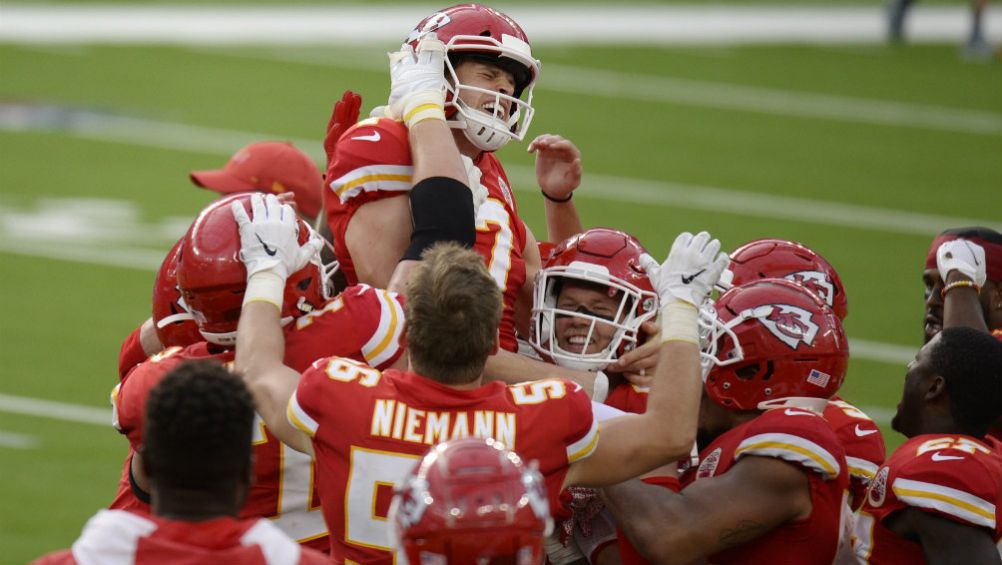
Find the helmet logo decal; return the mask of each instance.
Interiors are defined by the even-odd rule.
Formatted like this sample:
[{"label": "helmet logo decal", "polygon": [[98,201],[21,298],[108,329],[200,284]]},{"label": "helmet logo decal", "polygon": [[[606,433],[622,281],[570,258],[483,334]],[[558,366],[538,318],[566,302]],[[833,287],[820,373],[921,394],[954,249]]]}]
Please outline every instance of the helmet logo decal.
[{"label": "helmet logo decal", "polygon": [[784,278],[803,286],[822,299],[831,307],[834,301],[834,285],[826,274],[819,271],[811,270],[806,270],[787,274]]},{"label": "helmet logo decal", "polygon": [[801,343],[812,346],[820,327],[813,321],[811,312],[795,306],[784,304],[774,304],[766,306],[770,309],[766,315],[757,318],[772,334],[795,351]]},{"label": "helmet logo decal", "polygon": [[438,12],[426,20],[423,25],[411,31],[405,42],[409,43],[417,40],[426,34],[437,30],[451,22],[451,18],[446,12]]},{"label": "helmet logo decal", "polygon": [[879,507],[884,503],[887,491],[887,482],[889,471],[889,467],[882,467],[879,471],[867,490],[867,494],[870,504],[875,507]]}]

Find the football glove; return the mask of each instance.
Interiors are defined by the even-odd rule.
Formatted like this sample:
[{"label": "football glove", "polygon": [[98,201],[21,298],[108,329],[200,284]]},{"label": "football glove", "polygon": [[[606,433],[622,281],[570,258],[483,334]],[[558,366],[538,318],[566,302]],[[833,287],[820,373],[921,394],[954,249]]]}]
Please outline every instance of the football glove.
[{"label": "football glove", "polygon": [[445,65],[446,47],[434,33],[429,33],[419,43],[416,51],[408,44],[404,44],[399,52],[389,53],[391,78],[391,89],[386,112],[388,118],[403,120],[408,128],[427,119],[436,119],[445,121],[444,106],[446,88]]},{"label": "football glove", "polygon": [[649,256],[641,256],[641,262],[658,293],[662,306],[677,301],[685,302],[697,308],[706,299],[730,261],[726,253],[720,251],[720,241],[711,238],[707,232],[701,232],[695,236],[687,232],[683,232],[676,238],[666,260],[660,265]]},{"label": "football glove", "polygon": [[979,288],[983,287],[987,278],[986,270],[985,253],[983,247],[974,242],[963,239],[955,239],[942,243],[937,250],[937,266],[940,276],[945,283],[949,272],[956,270],[971,280]]},{"label": "football glove", "polygon": [[347,89],[340,100],[334,105],[324,141],[324,146],[327,158],[328,171],[335,161],[337,143],[344,132],[358,121],[361,103],[361,96]]},{"label": "football glove", "polygon": [[310,239],[303,245],[299,245],[299,220],[293,208],[289,205],[280,203],[276,195],[255,193],[251,196],[252,218],[248,216],[243,204],[239,202],[231,203],[231,209],[238,226],[241,242],[240,258],[246,267],[248,279],[259,273],[270,273],[284,281],[291,274],[303,269],[323,245],[322,239],[311,231]]}]

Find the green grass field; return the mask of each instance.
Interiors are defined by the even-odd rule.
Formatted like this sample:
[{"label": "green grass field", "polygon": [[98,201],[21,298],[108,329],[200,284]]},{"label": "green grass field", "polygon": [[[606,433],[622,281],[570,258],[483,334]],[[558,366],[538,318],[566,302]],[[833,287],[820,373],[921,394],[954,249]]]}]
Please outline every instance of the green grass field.
[{"label": "green grass field", "polygon": [[[575,198],[586,224],[618,227],[635,233],[656,256],[663,256],[678,231],[707,229],[731,248],[756,237],[774,236],[804,241],[836,265],[849,291],[849,337],[889,353],[890,362],[863,346],[851,365],[843,396],[875,413],[892,447],[902,440],[885,426],[898,398],[907,350],[919,346],[923,313],[920,274],[928,241],[942,228],[972,223],[1002,224],[1002,76],[998,65],[965,65],[954,46],[618,48],[564,45],[539,48],[544,64],[531,134],[561,133],[581,146],[588,178]],[[243,143],[266,138],[313,141],[306,149],[317,156],[331,104],[347,86],[362,92],[366,110],[384,98],[388,81],[378,48],[188,48],[144,46],[33,46],[0,44],[0,348],[0,394],[106,408],[121,341],[148,313],[153,266],[211,194],[189,185],[188,170],[219,167]],[[87,517],[112,498],[128,443],[109,426],[20,414],[0,409],[0,500],[0,563],[20,563],[73,541]],[[500,153],[518,190],[522,214],[538,236],[545,234],[541,198],[533,187],[525,145],[512,145]],[[136,118],[125,125],[113,116]]]}]

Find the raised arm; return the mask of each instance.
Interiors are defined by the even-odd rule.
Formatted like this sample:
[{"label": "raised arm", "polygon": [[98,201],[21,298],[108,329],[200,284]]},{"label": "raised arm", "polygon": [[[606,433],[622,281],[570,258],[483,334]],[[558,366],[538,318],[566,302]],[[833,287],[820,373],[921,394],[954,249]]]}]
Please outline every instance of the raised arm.
[{"label": "raised arm", "polygon": [[661,301],[661,347],[653,384],[648,398],[647,411],[643,414],[626,416],[603,423],[597,446],[591,456],[571,464],[564,485],[601,486],[623,481],[688,455],[695,440],[699,404],[702,388],[697,320],[697,305],[702,303],[728,263],[727,254],[719,253],[720,243],[704,231],[694,237],[688,233],[680,234],[674,243],[667,259],[659,268],[656,284]]},{"label": "raised arm", "polygon": [[323,242],[316,236],[300,247],[298,240],[299,223],[292,207],[282,204],[272,195],[254,194],[251,199],[253,217],[249,217],[241,202],[233,203],[232,208],[241,236],[241,258],[247,269],[248,281],[239,323],[236,353],[236,367],[253,395],[256,408],[268,428],[281,442],[312,456],[312,443],[307,435],[290,424],[286,416],[287,405],[298,384],[299,373],[283,364],[285,342],[281,327],[280,316],[286,281],[289,275],[303,268]]},{"label": "raised arm", "polygon": [[944,284],[943,291],[943,328],[954,327],[969,327],[985,332],[989,331],[979,296],[980,291],[987,279],[984,249],[976,243],[962,239],[955,239],[941,244],[937,250],[937,267]]},{"label": "raised arm", "polygon": [[548,242],[558,243],[584,230],[577,210],[572,198],[574,190],[580,185],[582,173],[581,156],[580,150],[570,141],[558,135],[546,134],[536,137],[527,148],[528,153],[537,153],[535,166],[537,182],[545,199],[544,203]]},{"label": "raised arm", "polygon": [[419,260],[422,252],[437,241],[452,240],[472,247],[476,238],[473,198],[468,186],[469,178],[451,130],[445,120],[444,106],[446,81],[444,75],[445,45],[431,33],[422,40],[415,51],[406,43],[399,52],[391,54],[391,93],[387,112],[389,117],[402,120],[407,126],[414,168],[409,199],[414,228],[407,247],[388,284],[388,290],[404,293],[409,274]]}]

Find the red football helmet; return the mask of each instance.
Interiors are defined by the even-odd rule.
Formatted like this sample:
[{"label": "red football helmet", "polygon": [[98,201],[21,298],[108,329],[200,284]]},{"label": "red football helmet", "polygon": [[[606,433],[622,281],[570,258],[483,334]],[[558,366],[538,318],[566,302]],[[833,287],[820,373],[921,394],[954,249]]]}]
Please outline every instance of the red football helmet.
[{"label": "red football helmet", "polygon": [[173,346],[184,347],[203,340],[193,317],[189,312],[179,289],[176,276],[179,250],[183,242],[183,237],[170,250],[162,263],[155,280],[152,297],[152,317],[156,333],[160,342],[165,349]]},{"label": "red football helmet", "polygon": [[847,300],[845,289],[837,272],[827,260],[809,248],[796,242],[778,239],[761,239],[746,243],[731,253],[729,269],[732,286],[739,286],[747,282],[763,278],[783,278],[801,284],[822,298],[842,321],[847,315]]},{"label": "red football helmet", "polygon": [[397,489],[388,516],[394,544],[403,562],[413,565],[489,565],[540,565],[544,559],[543,539],[553,529],[543,479],[535,469],[526,467],[518,456],[492,439],[465,438],[446,442],[433,446]]},{"label": "red football helmet", "polygon": [[[240,247],[239,230],[230,208],[231,202],[242,202],[248,213],[253,214],[250,205],[251,193],[239,193],[218,200],[208,205],[198,216],[182,240],[178,258],[177,279],[184,301],[195,320],[204,339],[218,345],[233,345],[236,340],[236,332],[246,285],[246,269],[239,257]],[[287,279],[282,312],[283,324],[322,306],[330,296],[330,278],[336,269],[336,265],[323,265],[318,252],[308,265]],[[309,225],[299,219],[299,242],[303,244],[315,235]]]},{"label": "red football helmet", "polygon": [[[658,313],[658,298],[645,271],[640,264],[640,257],[647,252],[634,237],[621,231],[604,228],[593,228],[561,242],[549,256],[536,278],[529,342],[540,354],[563,366],[584,370],[600,370],[617,359],[622,354],[640,343],[640,325]],[[582,305],[573,309],[561,308],[561,292],[568,281],[589,283],[613,298],[619,297],[618,306],[600,315]],[[565,336],[555,335],[560,329],[557,322],[562,318],[570,318],[577,322],[583,340],[581,348],[585,348],[608,327],[615,328],[609,344],[599,351],[591,353],[570,350],[559,343]]]},{"label": "red football helmet", "polygon": [[749,282],[724,293],[715,303],[716,320],[703,352],[704,374],[707,369],[706,389],[711,399],[725,407],[736,410],[752,410],[764,408],[760,403],[795,397],[828,398],[837,392],[843,382],[848,362],[848,343],[841,322],[830,308],[816,295],[798,284],[782,279],[761,279]]},{"label": "red football helmet", "polygon": [[[460,4],[440,11],[424,19],[410,32],[405,42],[415,48],[425,34],[434,32],[440,41],[445,42],[448,55],[446,66],[449,80],[446,107],[450,127],[463,130],[468,139],[482,151],[497,151],[513,137],[520,141],[524,138],[534,113],[531,103],[533,90],[540,68],[540,62],[532,56],[528,39],[521,27],[511,18],[499,11],[479,4]],[[505,94],[461,83],[454,68],[467,58],[498,65],[515,76],[515,92]],[[495,100],[489,113],[483,109],[470,107],[459,98],[463,90],[494,96]],[[526,101],[521,100],[523,93]]]}]

